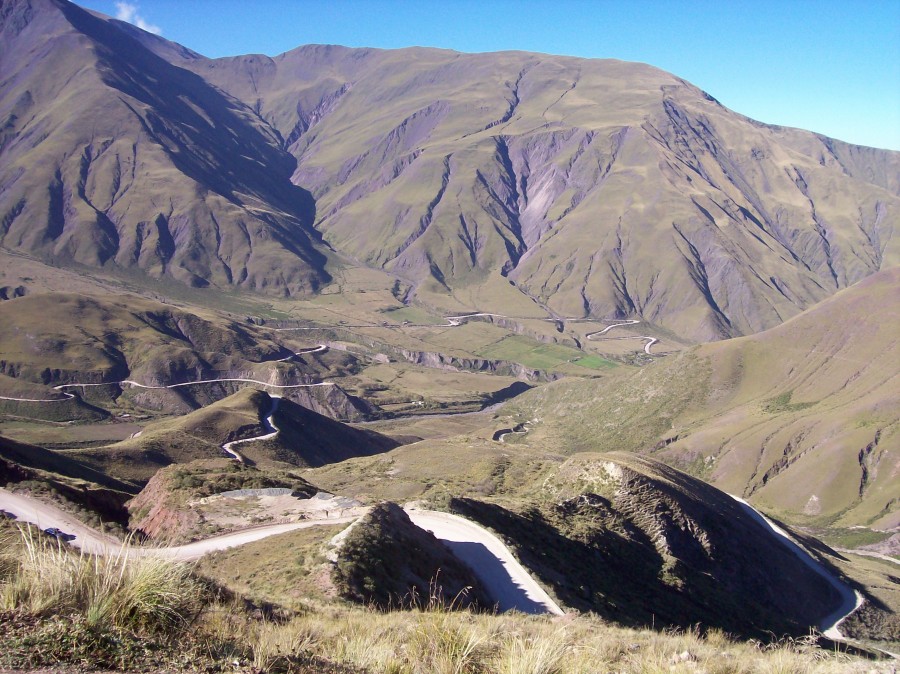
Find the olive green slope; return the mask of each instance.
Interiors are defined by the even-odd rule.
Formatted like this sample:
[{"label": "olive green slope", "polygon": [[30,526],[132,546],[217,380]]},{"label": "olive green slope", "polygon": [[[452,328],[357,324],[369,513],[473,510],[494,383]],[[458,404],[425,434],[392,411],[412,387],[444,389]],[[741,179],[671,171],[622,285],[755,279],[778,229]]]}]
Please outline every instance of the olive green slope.
[{"label": "olive green slope", "polygon": [[900,300],[900,269],[895,268],[870,277],[778,327],[754,336],[704,345],[660,361],[631,376],[615,382],[565,381],[527,393],[517,404],[525,414],[543,419],[524,440],[556,447],[562,451],[621,450],[658,453],[661,458],[700,475],[717,486],[796,521],[889,529],[900,524],[898,493],[900,462]]},{"label": "olive green slope", "polygon": [[419,298],[452,309],[478,298],[482,309],[504,310],[507,283],[559,314],[569,316],[637,316],[698,341],[745,334],[771,327],[865,276],[900,261],[895,231],[900,215],[900,153],[858,147],[803,131],[763,125],[726,109],[702,91],[675,76],[642,64],[510,52],[475,54],[417,48],[391,51],[310,45],[274,57],[254,56],[209,60],[194,55],[169,57],[260,110],[299,161],[293,180],[311,191],[317,203],[316,226],[336,249],[416,283]]},{"label": "olive green slope", "polygon": [[196,286],[238,287],[279,294],[312,291],[328,281],[325,260],[383,268],[413,287],[409,294],[439,308],[505,311],[513,305],[575,317],[636,316],[688,339],[705,341],[768,329],[865,276],[900,262],[900,240],[894,234],[900,214],[900,153],[858,147],[806,132],[769,126],[742,117],[674,75],[640,64],[510,52],[471,55],[433,49],[379,50],[307,45],[273,58],[250,56],[211,60],[157,37],[58,0],[13,0],[3,13],[0,183],[0,244],[56,263],[139,271]]},{"label": "olive green slope", "polygon": [[280,147],[278,135],[256,117],[252,110],[194,75],[159,58],[108,19],[61,0],[9,0],[0,15],[0,245],[60,265],[139,271],[155,278],[169,278],[194,287],[235,285],[278,295],[310,292],[328,279],[316,234],[310,228],[313,206],[309,194],[289,181],[296,161]]},{"label": "olive green slope", "polygon": [[246,389],[189,414],[148,424],[137,436],[105,447],[85,449],[69,450],[66,454],[116,477],[145,483],[161,468],[174,463],[182,464],[197,460],[226,457],[221,445],[229,441],[266,434],[264,420],[272,405],[270,397],[264,392],[253,389]]},{"label": "olive green slope", "polygon": [[[115,402],[146,409],[184,413],[232,393],[242,382],[221,382],[165,389],[150,389],[114,382],[131,381],[146,387],[162,387],[198,381],[226,379],[249,379],[280,385],[318,381],[336,370],[352,366],[352,358],[344,354],[323,354],[322,358],[294,356],[294,350],[274,340],[266,330],[210,312],[197,313],[132,295],[91,296],[68,293],[32,294],[0,303],[0,372],[3,397],[42,400],[63,398],[63,391],[106,408]],[[8,413],[45,418],[63,408],[75,419],[74,402],[38,403],[3,401]],[[110,386],[72,387],[57,391],[55,385],[110,383]]]}]

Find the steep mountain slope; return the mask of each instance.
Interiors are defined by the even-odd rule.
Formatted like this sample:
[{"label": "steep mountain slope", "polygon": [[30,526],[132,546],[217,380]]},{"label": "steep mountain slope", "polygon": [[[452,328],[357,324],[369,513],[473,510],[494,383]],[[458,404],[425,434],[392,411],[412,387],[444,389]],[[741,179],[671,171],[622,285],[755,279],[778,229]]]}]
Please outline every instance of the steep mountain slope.
[{"label": "steep mountain slope", "polygon": [[616,622],[634,625],[687,626],[697,622],[736,634],[759,637],[765,632],[802,634],[841,603],[826,581],[815,574],[765,528],[745,512],[735,500],[698,480],[657,462],[619,453],[602,455],[585,454],[572,457],[547,476],[535,498],[527,504],[454,498],[450,507],[496,530],[512,543],[520,560],[550,587],[562,602],[580,610],[592,610]]},{"label": "steep mountain slope", "polygon": [[62,0],[10,0],[0,8],[0,241],[4,248],[33,255],[57,264],[139,270],[154,277],[171,277],[192,286],[235,285],[277,294],[307,293],[327,279],[315,232],[309,228],[314,207],[308,193],[289,182],[296,161],[281,149],[277,135],[248,108],[192,74],[157,57],[113,23]]},{"label": "steep mountain slope", "polygon": [[523,414],[543,418],[528,436],[528,442],[547,442],[570,451],[589,449],[659,452],[660,457],[697,472],[717,486],[792,517],[848,525],[867,525],[888,529],[900,525],[900,503],[897,491],[900,457],[900,269],[895,268],[874,275],[775,328],[753,336],[700,346],[647,368],[612,385],[583,381],[556,382],[522,397]]},{"label": "steep mountain slope", "polygon": [[470,55],[431,49],[377,50],[308,45],[273,58],[250,56],[211,60],[128,25],[87,13],[61,0],[15,0],[4,4],[0,152],[0,244],[63,264],[130,268],[196,285],[238,286],[278,294],[312,291],[328,279],[320,236],[343,256],[331,256],[332,264],[363,264],[383,268],[411,286],[418,298],[441,308],[501,309],[512,286],[534,300],[536,311],[576,317],[639,316],[688,339],[709,340],[767,329],[869,274],[900,263],[900,240],[894,234],[900,214],[900,153],[857,147],[803,131],[767,126],[733,113],[690,84],[647,65],[512,52]]},{"label": "steep mountain slope", "polygon": [[566,316],[640,316],[698,341],[745,334],[774,326],[804,308],[878,270],[900,262],[900,245],[894,235],[900,215],[900,153],[853,146],[803,131],[767,126],[733,113],[685,81],[646,65],[511,52],[473,55],[426,49],[387,51],[308,45],[274,58],[251,56],[212,61],[192,56],[179,62],[257,109],[278,132],[299,163],[292,180],[312,191],[317,203],[316,226],[334,247],[419,284],[420,297],[447,306],[455,301],[440,295],[452,290],[490,302],[496,284],[511,283],[553,311]]}]

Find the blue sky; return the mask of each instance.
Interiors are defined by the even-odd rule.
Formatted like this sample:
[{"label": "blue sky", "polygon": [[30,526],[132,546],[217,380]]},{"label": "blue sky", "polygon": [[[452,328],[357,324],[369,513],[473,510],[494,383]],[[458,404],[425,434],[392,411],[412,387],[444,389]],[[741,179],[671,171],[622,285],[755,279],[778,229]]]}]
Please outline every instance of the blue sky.
[{"label": "blue sky", "polygon": [[513,49],[595,58],[614,58],[648,63],[673,73],[701,87],[731,109],[764,122],[804,128],[858,144],[900,150],[900,0],[691,0],[515,0],[140,0],[79,0],[78,4],[157,30],[165,37],[210,57],[255,53],[275,55],[307,43],[320,43],[389,48],[422,45],[474,52]]}]

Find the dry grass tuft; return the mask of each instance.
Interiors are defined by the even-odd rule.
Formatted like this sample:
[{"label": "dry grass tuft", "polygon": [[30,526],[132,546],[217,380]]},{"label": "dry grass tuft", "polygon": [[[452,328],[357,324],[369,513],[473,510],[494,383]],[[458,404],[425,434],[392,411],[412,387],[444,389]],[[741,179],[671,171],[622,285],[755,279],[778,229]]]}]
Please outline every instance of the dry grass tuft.
[{"label": "dry grass tuft", "polygon": [[153,556],[135,556],[128,551],[128,542],[124,543],[117,554],[103,557],[74,552],[56,539],[46,538],[29,527],[20,529],[22,546],[4,546],[5,550],[18,549],[23,553],[12,558],[8,552],[0,563],[0,607],[6,610],[21,610],[40,617],[58,614],[82,615],[89,626],[100,625],[145,629],[160,632],[189,623],[202,609],[203,585],[192,576],[188,566]]}]

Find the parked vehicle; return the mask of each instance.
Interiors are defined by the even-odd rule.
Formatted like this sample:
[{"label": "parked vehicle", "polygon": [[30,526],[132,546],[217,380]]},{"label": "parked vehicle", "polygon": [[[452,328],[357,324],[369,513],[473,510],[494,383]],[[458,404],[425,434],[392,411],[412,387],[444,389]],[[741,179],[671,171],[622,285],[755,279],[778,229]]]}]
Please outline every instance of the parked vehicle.
[{"label": "parked vehicle", "polygon": [[44,529],[44,533],[48,535],[56,538],[65,542],[68,542],[76,539],[76,535],[66,533],[55,527]]}]

